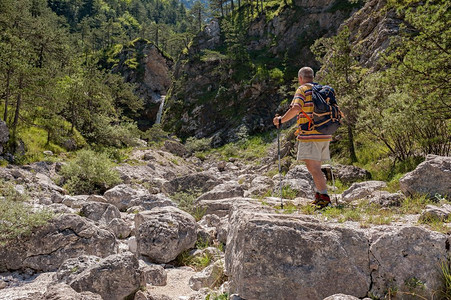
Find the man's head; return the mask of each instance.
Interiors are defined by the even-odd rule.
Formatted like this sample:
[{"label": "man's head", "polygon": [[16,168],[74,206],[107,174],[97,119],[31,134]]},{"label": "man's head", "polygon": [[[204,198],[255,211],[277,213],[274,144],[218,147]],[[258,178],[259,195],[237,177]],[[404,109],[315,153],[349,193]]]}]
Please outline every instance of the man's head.
[{"label": "man's head", "polygon": [[300,69],[298,73],[298,78],[301,85],[305,83],[308,83],[313,82],[314,78],[314,72],[312,68],[308,67],[304,67]]}]

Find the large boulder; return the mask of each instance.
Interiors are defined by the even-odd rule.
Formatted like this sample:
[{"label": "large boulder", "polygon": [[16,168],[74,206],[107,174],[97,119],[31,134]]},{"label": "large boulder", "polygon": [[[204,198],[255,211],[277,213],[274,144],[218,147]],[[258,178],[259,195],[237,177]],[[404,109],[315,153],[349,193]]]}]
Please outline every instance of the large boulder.
[{"label": "large boulder", "polygon": [[388,186],[384,181],[364,181],[366,182],[353,183],[350,188],[343,192],[342,199],[347,202],[350,202],[354,200],[358,200],[367,198],[373,195],[375,191],[379,191]]},{"label": "large boulder", "polygon": [[400,187],[403,193],[407,195],[424,194],[431,198],[439,195],[442,197],[447,196],[451,196],[451,157],[447,156],[447,157],[432,155],[428,155],[425,161],[419,165],[417,167],[414,171],[408,173],[400,179]]},{"label": "large boulder", "polygon": [[231,212],[225,260],[226,272],[229,277],[230,293],[234,293],[245,299],[323,299],[332,295],[340,299],[363,298],[370,294],[380,299],[385,298],[391,293],[396,292],[400,299],[408,299],[414,293],[424,299],[433,299],[441,289],[443,276],[442,266],[448,264],[449,246],[449,239],[447,235],[416,226],[378,226],[368,229],[354,229],[352,223],[343,225],[326,223],[310,217],[301,215],[284,215],[261,211],[259,207],[235,203]]},{"label": "large boulder", "polygon": [[371,285],[368,253],[369,249],[369,242],[363,231],[325,224],[306,216],[276,214],[259,212],[257,208],[249,209],[243,209],[239,205],[235,205],[231,216],[227,244],[225,261],[226,271],[229,277],[230,289],[231,294],[235,293],[248,300],[257,299],[321,299],[337,293],[345,293],[359,297],[365,297]]},{"label": "large boulder", "polygon": [[187,192],[195,190],[198,190],[202,192],[206,192],[221,183],[223,182],[216,177],[210,174],[205,172],[201,173],[197,173],[180,176],[176,178],[164,183],[162,187],[164,192],[171,194],[178,192]]},{"label": "large boulder", "polygon": [[80,213],[83,216],[94,221],[95,221],[107,224],[116,218],[120,218],[121,215],[117,207],[113,205],[108,203],[94,202],[83,203]]},{"label": "large boulder", "polygon": [[[301,165],[296,165],[288,171],[286,175],[282,181],[282,186],[289,186],[292,190],[296,191],[296,196],[300,197],[311,198],[314,196],[314,185],[313,178],[306,167],[307,166]],[[279,193],[279,183],[274,188],[275,192]]]},{"label": "large boulder", "polygon": [[361,181],[371,179],[371,174],[366,170],[355,166],[349,165],[334,165],[333,168],[334,176],[344,183],[352,183],[357,181]]},{"label": "large boulder", "polygon": [[[67,283],[75,290],[79,292],[90,291],[101,295],[103,299],[122,300],[134,294],[141,287],[141,275],[139,271],[139,263],[134,254],[128,252],[120,254],[115,254],[102,259],[88,259],[89,263],[83,262],[79,265],[75,263],[78,260],[73,260],[65,266],[59,272],[59,280]],[[67,273],[68,267],[74,265],[71,272]]]},{"label": "large boulder", "polygon": [[131,185],[127,184],[120,184],[108,190],[104,193],[104,197],[108,203],[112,204],[117,207],[120,211],[124,211],[129,208],[138,204],[142,198],[146,198],[150,196],[150,193],[145,189],[141,187],[135,187]]},{"label": "large boulder", "polygon": [[103,300],[100,295],[90,292],[86,292],[78,293],[68,285],[63,283],[56,283],[53,277],[54,273],[42,273],[32,280],[28,280],[21,283],[14,287],[3,289],[0,290],[0,299],[9,300],[63,300],[67,299],[76,300]]},{"label": "large boulder", "polygon": [[117,252],[117,247],[116,240],[113,234],[106,230],[101,229],[88,220],[77,215],[64,214],[53,219],[45,226],[35,229],[30,236],[23,237],[19,240],[0,246],[0,272],[11,270],[19,270],[29,268],[36,271],[51,271],[56,270],[67,259],[84,255],[95,255],[100,257],[104,257]]},{"label": "large boulder", "polygon": [[274,187],[274,183],[272,179],[266,176],[255,176],[257,177],[252,177],[252,181],[251,179],[249,190],[245,191],[244,197],[254,196],[258,196],[262,195],[266,193]]},{"label": "large boulder", "polygon": [[193,247],[197,239],[196,222],[194,218],[189,214],[175,207],[165,207],[161,208],[155,208],[149,211],[145,211],[137,214],[135,218],[135,226],[137,245],[137,250],[139,254],[148,257],[152,262],[161,263],[166,263],[172,261],[182,252]]},{"label": "large boulder", "polygon": [[383,298],[390,287],[392,291],[397,291],[401,295],[405,292],[414,292],[428,299],[434,299],[437,292],[441,290],[443,276],[441,268],[441,264],[447,264],[448,247],[448,239],[446,235],[418,227],[411,227],[391,228],[372,242],[370,248],[371,273],[372,283],[370,293],[378,298]]},{"label": "large boulder", "polygon": [[234,181],[229,181],[224,183],[223,183],[216,186],[210,191],[207,192],[201,195],[197,200],[216,200],[237,197],[241,197],[244,195],[244,191],[242,187],[238,182]]}]

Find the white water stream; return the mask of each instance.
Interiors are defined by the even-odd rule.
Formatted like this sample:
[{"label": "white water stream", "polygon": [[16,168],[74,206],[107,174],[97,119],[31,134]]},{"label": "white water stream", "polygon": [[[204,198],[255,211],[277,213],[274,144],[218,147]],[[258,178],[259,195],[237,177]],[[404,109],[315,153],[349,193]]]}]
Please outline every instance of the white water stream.
[{"label": "white water stream", "polygon": [[165,101],[165,96],[161,96],[161,101],[158,112],[156,118],[155,124],[159,124],[161,123],[161,119],[163,111],[163,109]]}]

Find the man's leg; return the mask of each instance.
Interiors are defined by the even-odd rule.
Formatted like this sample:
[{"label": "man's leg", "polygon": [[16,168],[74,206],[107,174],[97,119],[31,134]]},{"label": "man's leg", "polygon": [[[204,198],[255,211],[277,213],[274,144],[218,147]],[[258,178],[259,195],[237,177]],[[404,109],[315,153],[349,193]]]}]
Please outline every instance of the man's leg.
[{"label": "man's leg", "polygon": [[320,161],[305,159],[306,166],[308,170],[311,174],[313,178],[316,187],[318,192],[327,191],[327,188],[326,179],[321,169],[321,161]]},{"label": "man's leg", "polygon": [[330,198],[327,193],[327,186],[326,179],[321,169],[321,161],[311,160],[304,160],[306,164],[307,168],[311,174],[314,180],[315,185],[318,191],[315,196],[315,201],[311,203],[317,207],[317,208],[321,209],[331,205]]}]

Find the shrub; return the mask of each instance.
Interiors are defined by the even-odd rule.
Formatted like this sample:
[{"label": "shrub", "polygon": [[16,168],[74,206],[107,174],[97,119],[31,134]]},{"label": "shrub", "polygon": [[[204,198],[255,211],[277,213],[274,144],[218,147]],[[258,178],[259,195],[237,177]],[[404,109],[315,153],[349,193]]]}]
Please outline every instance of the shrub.
[{"label": "shrub", "polygon": [[0,180],[0,245],[4,245],[16,238],[30,234],[33,228],[41,226],[45,224],[53,217],[53,212],[46,210],[33,211],[32,207],[23,202],[28,199],[25,195],[18,193],[10,184],[6,184]]},{"label": "shrub", "polygon": [[205,151],[211,149],[211,139],[209,138],[203,138],[199,139],[194,137],[189,137],[186,141],[185,146],[188,151],[192,153],[196,152]]},{"label": "shrub", "polygon": [[90,150],[82,150],[77,153],[77,157],[63,167],[61,171],[64,183],[64,187],[72,194],[80,194],[103,193],[108,189],[121,182],[118,172],[113,169],[114,165],[105,152],[100,154]]},{"label": "shrub", "polygon": [[147,141],[147,142],[149,146],[155,145],[159,145],[167,139],[168,139],[169,134],[165,131],[163,129],[161,125],[159,124],[154,124],[153,126],[144,133],[142,134],[142,138]]}]

